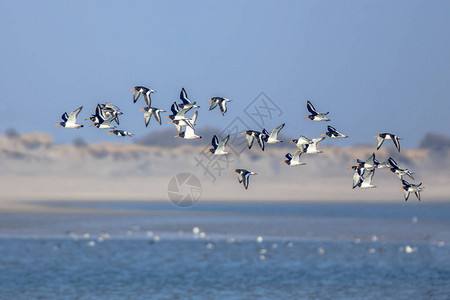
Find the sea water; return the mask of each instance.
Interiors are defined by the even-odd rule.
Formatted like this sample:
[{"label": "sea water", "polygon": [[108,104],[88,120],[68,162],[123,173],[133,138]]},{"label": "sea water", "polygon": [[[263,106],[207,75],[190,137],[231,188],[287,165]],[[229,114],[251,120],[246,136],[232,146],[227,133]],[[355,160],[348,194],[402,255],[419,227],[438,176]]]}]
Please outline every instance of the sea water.
[{"label": "sea water", "polygon": [[[102,202],[80,203],[64,203],[67,208],[89,208],[90,214],[0,214],[0,299],[450,299],[450,205],[407,204],[403,205],[309,204],[238,203],[200,204],[190,209],[179,209],[167,203],[106,203]],[[58,205],[52,202],[41,205]]]}]

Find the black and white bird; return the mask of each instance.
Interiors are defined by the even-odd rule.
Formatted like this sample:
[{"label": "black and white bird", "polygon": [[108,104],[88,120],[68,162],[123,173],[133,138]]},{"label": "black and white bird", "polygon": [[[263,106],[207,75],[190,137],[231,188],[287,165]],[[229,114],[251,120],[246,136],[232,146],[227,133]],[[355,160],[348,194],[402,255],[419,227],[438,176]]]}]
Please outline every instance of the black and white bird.
[{"label": "black and white bird", "polygon": [[410,178],[414,180],[414,177],[411,175],[414,174],[407,169],[402,169],[392,157],[391,156],[388,160],[389,163],[391,167],[388,170],[397,175],[397,177],[401,180],[403,180],[403,177],[406,175],[410,177]]},{"label": "black and white bird", "polygon": [[312,144],[313,142],[314,141],[310,139],[305,136],[301,136],[297,139],[294,139],[289,142],[290,143],[295,143],[298,149],[301,150],[302,150],[304,145]]},{"label": "black and white bird", "polygon": [[180,93],[180,100],[183,102],[180,104],[178,104],[179,107],[183,109],[190,108],[200,108],[200,106],[198,106],[197,107],[196,102],[191,102],[188,98],[187,94],[184,88],[183,87]]},{"label": "black and white bird", "polygon": [[214,97],[207,101],[210,102],[211,102],[209,110],[211,110],[215,108],[218,105],[222,114],[223,116],[227,110],[227,108],[226,103],[231,102],[231,100],[226,98],[220,97]]},{"label": "black and white bird", "polygon": [[109,117],[106,117],[100,105],[97,105],[95,112],[95,115],[90,118],[94,122],[91,126],[91,127],[95,126],[100,129],[115,129],[115,126],[110,123],[115,119],[115,116],[113,115],[108,118]]},{"label": "black and white bird", "polygon": [[285,157],[288,158],[280,163],[285,163],[290,166],[292,166],[305,165],[306,163],[300,161],[300,157],[302,153],[300,150],[298,150],[292,155],[289,153],[286,154]]},{"label": "black and white bird", "polygon": [[[178,130],[179,134],[174,137],[181,137],[185,139],[201,139],[202,137],[203,136],[196,135],[194,129],[195,131],[195,127],[198,114],[197,110],[193,115],[191,119],[187,120],[175,120],[173,121]],[[180,122],[187,122],[187,127],[186,125],[184,126],[180,125]],[[185,127],[185,131],[183,132],[181,131],[183,126],[184,127]]]},{"label": "black and white bird", "polygon": [[364,179],[363,176],[365,172],[365,168],[358,165],[356,165],[351,167],[348,169],[352,169],[355,171],[353,175],[353,179],[352,188],[360,187]]},{"label": "black and white bird", "polygon": [[153,107],[145,107],[139,110],[141,111],[145,111],[144,115],[145,125],[147,127],[149,123],[152,116],[153,115],[157,122],[161,125],[161,118],[160,114],[161,112],[165,112],[165,110],[161,110],[157,108]]},{"label": "black and white bird", "polygon": [[135,134],[133,134],[127,131],[121,130],[112,130],[114,131],[110,131],[109,134],[113,134],[112,133],[118,136],[124,137],[127,136],[131,137]]},{"label": "black and white bird", "polygon": [[329,130],[325,133],[321,135],[324,136],[326,135],[332,138],[348,138],[348,136],[343,134],[338,131],[333,127],[332,126],[328,126],[327,129]]},{"label": "black and white bird", "polygon": [[118,116],[123,114],[120,109],[120,108],[115,105],[111,103],[104,103],[102,104],[98,104],[100,107],[104,116],[109,118],[110,117],[114,117],[113,119],[119,126],[119,118]]},{"label": "black and white bird", "polygon": [[249,149],[251,149],[254,141],[256,139],[259,145],[264,152],[265,146],[265,135],[262,133],[258,131],[250,130],[248,130],[240,134],[244,135],[245,133],[246,137],[247,143]]},{"label": "black and white bird", "polygon": [[376,188],[376,186],[372,185],[372,180],[375,173],[375,169],[373,169],[371,170],[364,173],[366,174],[361,175],[362,179],[362,181],[360,185],[360,188],[365,189],[372,188]]},{"label": "black and white bird", "polygon": [[385,139],[386,140],[392,140],[394,144],[398,151],[399,153],[400,151],[400,144],[399,140],[402,139],[393,134],[389,133],[382,133],[374,137],[377,138],[377,150],[381,147]]},{"label": "black and white bird", "polygon": [[269,144],[280,143],[283,141],[278,140],[278,135],[280,131],[285,125],[285,122],[274,129],[272,130],[270,134],[269,134],[264,128],[262,133],[265,135],[265,142]]},{"label": "black and white bird", "polygon": [[245,189],[248,189],[249,181],[249,176],[252,175],[257,175],[257,173],[243,169],[236,169],[231,172],[236,172],[237,174],[238,179],[239,183],[243,183]]},{"label": "black and white bird", "polygon": [[415,193],[415,194],[419,201],[421,200],[420,195],[420,193],[425,187],[422,186],[422,183],[415,185],[417,184],[412,184],[407,182],[406,180],[402,180],[402,182],[403,186],[400,188],[404,190],[404,193],[405,201],[407,201],[410,195],[410,193]]},{"label": "black and white bird", "polygon": [[130,90],[135,92],[133,94],[133,100],[135,104],[136,102],[141,94],[142,94],[147,105],[147,107],[150,107],[151,105],[151,94],[156,92],[155,90],[151,89],[141,86],[136,86]]},{"label": "black and white bird", "polygon": [[66,128],[74,128],[78,129],[83,127],[83,125],[76,124],[76,119],[81,110],[82,110],[83,106],[81,106],[72,112],[68,115],[66,111],[61,117],[63,121],[55,125],[55,126],[59,126],[59,125]]},{"label": "black and white bird", "polygon": [[300,151],[307,154],[314,154],[323,153],[323,151],[317,149],[317,144],[326,138],[324,137],[320,137],[318,138],[312,139],[312,143],[310,144],[301,145],[300,147]]},{"label": "black and white bird", "polygon": [[229,153],[225,151],[225,149],[226,145],[229,140],[230,136],[229,135],[219,142],[218,138],[215,134],[212,139],[212,146],[214,147],[207,150],[206,151],[206,152],[210,152],[214,154],[215,155],[228,155]]},{"label": "black and white bird", "polygon": [[310,119],[314,121],[330,121],[330,119],[329,119],[324,116],[329,114],[329,112],[323,113],[319,113],[314,107],[310,101],[307,101],[307,108],[310,113],[311,114],[304,118],[305,119],[309,118]]}]

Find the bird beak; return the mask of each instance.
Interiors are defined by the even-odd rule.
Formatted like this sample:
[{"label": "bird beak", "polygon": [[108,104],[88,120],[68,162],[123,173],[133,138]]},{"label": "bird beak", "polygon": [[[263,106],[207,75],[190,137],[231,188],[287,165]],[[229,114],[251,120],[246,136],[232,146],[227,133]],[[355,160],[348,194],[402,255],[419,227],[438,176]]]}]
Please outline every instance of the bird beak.
[{"label": "bird beak", "polygon": [[401,188],[400,186],[400,189],[404,189],[403,185]]},{"label": "bird beak", "polygon": [[242,135],[247,133],[247,131],[240,134],[242,134]]},{"label": "bird beak", "polygon": [[61,125],[61,123],[60,123],[56,124],[54,125],[57,126]]},{"label": "bird beak", "polygon": [[300,148],[299,150],[295,151],[297,152],[301,152]]},{"label": "bird beak", "polygon": [[236,170],[231,171],[234,172],[236,172]]},{"label": "bird beak", "polygon": [[309,116],[307,116],[303,119],[305,119],[309,118]]},{"label": "bird beak", "polygon": [[374,137],[376,138],[380,136],[378,135],[376,136]]},{"label": "bird beak", "polygon": [[114,133],[114,131],[110,131],[109,134]]},{"label": "bird beak", "polygon": [[86,118],[88,119],[84,119],[86,120],[90,120],[90,118]]},{"label": "bird beak", "polygon": [[146,109],[144,108],[143,108],[138,111],[142,111]]},{"label": "bird beak", "polygon": [[293,140],[292,140],[288,143],[293,143]]},{"label": "bird beak", "polygon": [[175,123],[173,122],[175,121],[171,121],[171,122],[168,123],[170,124]]},{"label": "bird beak", "polygon": [[209,149],[204,152],[206,153],[210,152],[210,149]]},{"label": "bird beak", "polygon": [[389,171],[393,170],[391,169],[391,168],[387,170]]},{"label": "bird beak", "polygon": [[353,166],[348,168],[349,170],[353,168]]},{"label": "bird beak", "polygon": [[165,118],[169,118],[171,116],[165,116],[167,117],[163,117]]},{"label": "bird beak", "polygon": [[320,136],[325,136],[327,134],[325,133]]},{"label": "bird beak", "polygon": [[281,164],[285,163],[287,161],[282,161]]},{"label": "bird beak", "polygon": [[173,137],[177,138],[175,137],[180,137],[180,135],[177,135]]},{"label": "bird beak", "polygon": [[135,88],[132,88],[131,91],[135,90]]},{"label": "bird beak", "polygon": [[209,100],[207,101],[209,102],[213,100],[211,99]]},{"label": "bird beak", "polygon": [[89,126],[91,127],[96,126],[94,125],[96,124],[92,124],[92,125]]}]

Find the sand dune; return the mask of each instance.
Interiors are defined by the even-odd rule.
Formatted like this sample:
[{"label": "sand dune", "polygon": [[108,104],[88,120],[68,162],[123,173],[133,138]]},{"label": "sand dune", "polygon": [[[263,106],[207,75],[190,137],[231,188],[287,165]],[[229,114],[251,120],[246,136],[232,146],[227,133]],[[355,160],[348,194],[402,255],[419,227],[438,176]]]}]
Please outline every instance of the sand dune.
[{"label": "sand dune", "polygon": [[[12,137],[0,136],[0,158],[2,162],[0,176],[3,187],[0,191],[0,204],[8,205],[38,200],[167,200],[167,186],[172,177],[181,172],[194,173],[202,183],[202,200],[208,201],[221,200],[262,200],[275,201],[282,200],[305,201],[392,201],[403,202],[403,196],[398,178],[385,169],[377,170],[373,182],[379,188],[367,190],[351,189],[352,171],[347,168],[356,162],[356,158],[366,159],[375,151],[378,159],[383,162],[391,155],[402,166],[416,173],[414,182],[423,182],[426,188],[423,194],[423,201],[450,201],[450,192],[446,189],[450,178],[450,158],[448,149],[425,149],[403,150],[400,154],[392,147],[381,148],[378,152],[371,146],[340,147],[323,145],[323,154],[301,156],[306,166],[290,167],[280,163],[288,151],[296,151],[292,145],[269,145],[264,153],[257,146],[238,155],[234,154],[220,160],[209,161],[210,155],[204,154],[205,144],[197,146],[193,143],[176,147],[146,146],[140,144],[106,143],[63,145],[54,145],[50,135],[37,133]],[[235,174],[230,171],[236,168],[246,168],[259,173],[251,178],[250,188],[246,191],[237,181]],[[413,197],[408,201],[418,201]],[[209,168],[204,169],[200,163]]]}]

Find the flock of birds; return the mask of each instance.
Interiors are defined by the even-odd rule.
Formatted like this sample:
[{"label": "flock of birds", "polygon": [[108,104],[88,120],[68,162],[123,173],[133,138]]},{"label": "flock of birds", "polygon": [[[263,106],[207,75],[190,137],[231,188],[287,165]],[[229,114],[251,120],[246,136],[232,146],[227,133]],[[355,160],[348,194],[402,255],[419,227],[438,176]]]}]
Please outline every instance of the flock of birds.
[{"label": "flock of birds", "polygon": [[[354,170],[353,181],[353,188],[359,187],[364,189],[377,187],[371,184],[376,169],[386,168],[397,176],[401,181],[405,199],[407,201],[411,193],[415,194],[420,202],[420,193],[424,188],[421,184],[412,184],[405,180],[403,176],[407,176],[414,180],[411,172],[407,169],[402,169],[392,157],[382,164],[375,157],[375,152],[365,161],[357,159],[357,164],[349,168]],[[195,134],[195,128],[198,115],[198,109],[189,118],[186,114],[190,111],[201,107],[189,100],[186,91],[183,87],[180,94],[181,103],[173,102],[170,109],[172,113],[164,118],[172,119],[169,123],[174,124],[178,134],[174,137],[180,137],[186,139],[199,139],[203,137]],[[313,154],[322,153],[317,147],[318,143],[324,140],[327,136],[334,139],[339,138],[348,138],[348,136],[341,133],[332,126],[327,126],[327,131],[318,138],[310,139],[303,135],[288,142],[296,144],[298,150],[293,154],[289,153],[285,154],[286,160],[280,162],[292,166],[306,165],[299,160],[302,154]],[[116,129],[116,125],[120,125],[119,116],[123,114],[117,106],[111,103],[97,104],[95,113],[85,120],[92,120],[92,125],[100,129],[112,129],[109,133],[113,133],[119,136],[134,136],[129,131]],[[133,103],[137,102],[141,95],[147,105],[140,111],[145,111],[144,116],[145,126],[147,127],[152,117],[161,125],[161,114],[166,111],[152,106],[151,94],[157,91],[143,86],[137,86],[132,89],[133,93]],[[255,140],[264,152],[265,144],[279,144],[278,135],[285,125],[284,122],[269,133],[265,128],[261,131],[247,130],[241,134],[246,136],[247,145],[250,150]],[[205,151],[218,156],[230,154],[225,150],[230,137],[229,135],[220,141],[215,134],[211,141],[212,148]],[[77,117],[83,107],[81,106],[69,114],[65,112],[62,116],[63,121],[57,124],[67,128],[80,128],[84,126],[77,123]],[[310,114],[304,118],[317,122],[331,120],[326,117],[330,112],[319,113],[310,101],[307,101],[307,109]],[[392,133],[382,133],[377,136],[377,151],[385,140],[392,140],[396,148],[400,152],[400,138]],[[211,110],[218,106],[223,116],[227,111],[227,104],[232,100],[222,97],[214,97],[209,100]],[[249,177],[258,173],[240,168],[232,171],[237,173],[238,181],[248,190]]]}]

